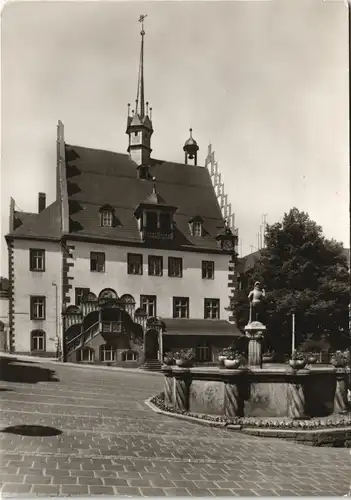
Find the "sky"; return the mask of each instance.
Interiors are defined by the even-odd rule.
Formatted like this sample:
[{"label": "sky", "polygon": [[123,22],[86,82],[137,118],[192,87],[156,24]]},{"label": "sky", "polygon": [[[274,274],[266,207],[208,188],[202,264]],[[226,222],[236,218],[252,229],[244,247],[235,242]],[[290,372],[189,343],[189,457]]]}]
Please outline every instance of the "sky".
[{"label": "sky", "polygon": [[[347,9],[342,1],[304,0],[275,0],[271,1],[181,2],[13,2],[3,7],[1,28],[1,235],[7,234],[10,195],[22,211],[37,211],[37,192],[46,192],[48,205],[55,200],[56,128],[58,119],[64,122],[66,143],[126,153],[128,142],[125,132],[128,103],[135,102],[140,48],[139,14],[147,14],[145,25],[145,95],[153,109],[154,134],[152,138],[153,157],[171,161],[183,162],[183,146],[191,128],[200,148],[198,162],[203,166],[209,142],[213,147],[228,197],[235,213],[240,237],[240,252],[244,255],[256,249],[262,214],[267,214],[267,222],[273,224],[294,206],[309,213],[312,219],[322,226],[325,236],[342,242],[349,248],[348,53]],[[7,275],[7,257],[6,244],[2,236],[1,253],[1,275]]]}]

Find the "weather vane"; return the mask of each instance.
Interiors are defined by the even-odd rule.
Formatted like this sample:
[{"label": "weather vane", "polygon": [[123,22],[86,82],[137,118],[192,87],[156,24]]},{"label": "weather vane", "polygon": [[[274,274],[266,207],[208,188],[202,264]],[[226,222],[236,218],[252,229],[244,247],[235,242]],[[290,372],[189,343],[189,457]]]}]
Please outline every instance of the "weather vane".
[{"label": "weather vane", "polygon": [[139,23],[140,21],[142,24],[142,29],[141,34],[144,35],[145,35],[144,26],[144,19],[148,16],[146,15],[140,15],[139,19]]}]

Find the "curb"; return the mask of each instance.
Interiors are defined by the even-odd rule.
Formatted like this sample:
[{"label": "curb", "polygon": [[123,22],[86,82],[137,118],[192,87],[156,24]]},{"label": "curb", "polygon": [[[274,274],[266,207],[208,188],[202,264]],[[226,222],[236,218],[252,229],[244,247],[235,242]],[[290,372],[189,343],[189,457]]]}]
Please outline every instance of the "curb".
[{"label": "curb", "polygon": [[[348,426],[336,428],[308,429],[281,429],[283,428],[272,429],[245,427],[239,424],[231,424],[227,425],[226,423],[206,420],[199,418],[181,414],[166,411],[159,408],[152,402],[154,396],[144,401],[145,404],[154,412],[170,417],[204,426],[218,428],[230,431],[240,431],[248,435],[256,437],[268,437],[282,439],[292,440],[299,444],[303,444],[313,446],[317,443],[319,443],[323,446],[326,442],[320,441],[317,437],[327,437],[331,434],[335,437],[344,433],[346,433],[345,438],[346,442],[348,440],[347,433],[351,432],[351,426]],[[303,439],[308,436],[312,437],[314,439]]]},{"label": "curb", "polygon": [[60,361],[56,358],[47,358],[31,356],[20,355],[4,353],[0,352],[0,357],[12,359],[15,359],[19,361],[30,361],[35,362],[41,364],[53,364],[67,367],[71,368],[90,369],[97,369],[101,370],[123,372],[128,373],[143,374],[159,376],[163,373],[154,371],[144,370],[140,368],[124,368],[120,367],[108,366],[93,364],[84,364]]},{"label": "curb", "polygon": [[228,425],[224,422],[219,422],[206,420],[195,417],[180,414],[176,413],[168,412],[159,408],[152,402],[154,396],[144,401],[144,402],[150,409],[156,413],[163,414],[163,415],[197,424],[209,427],[214,427],[223,429],[238,430],[242,429],[240,425]]}]

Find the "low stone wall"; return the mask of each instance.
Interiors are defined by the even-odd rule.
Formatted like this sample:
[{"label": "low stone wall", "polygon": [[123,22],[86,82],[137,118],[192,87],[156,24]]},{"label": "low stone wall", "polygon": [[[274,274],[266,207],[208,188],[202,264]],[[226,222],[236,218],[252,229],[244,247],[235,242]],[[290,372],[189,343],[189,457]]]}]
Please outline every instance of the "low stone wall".
[{"label": "low stone wall", "polygon": [[332,366],[322,367],[315,367],[311,365],[308,369],[294,370],[288,365],[272,365],[264,368],[231,370],[216,368],[196,368],[162,367],[165,378],[165,404],[180,411],[186,411],[214,415],[223,415],[227,417],[288,417],[292,418],[315,417],[329,415],[333,413],[341,413],[347,409],[347,369],[337,369]]}]

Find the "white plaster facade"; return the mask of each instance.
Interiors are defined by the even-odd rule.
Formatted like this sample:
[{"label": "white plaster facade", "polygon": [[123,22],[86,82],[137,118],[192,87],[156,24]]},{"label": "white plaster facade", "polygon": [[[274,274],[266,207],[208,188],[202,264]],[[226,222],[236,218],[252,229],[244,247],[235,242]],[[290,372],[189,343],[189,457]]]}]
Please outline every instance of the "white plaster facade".
[{"label": "white plaster facade", "polygon": [[[61,272],[62,260],[60,243],[19,239],[14,239],[14,340],[15,352],[31,352],[31,331],[39,329],[46,333],[46,352],[56,354],[56,345],[57,335],[62,336],[61,293]],[[30,309],[30,296],[46,296],[46,313],[45,320],[31,320]],[[39,272],[30,270],[30,248],[45,249],[45,271]],[[53,283],[57,284],[56,288]]]},{"label": "white plaster facade", "polygon": [[[228,320],[230,313],[224,309],[229,305],[228,290],[228,269],[230,256],[211,253],[190,252],[170,250],[147,249],[143,248],[90,243],[68,240],[66,245],[76,247],[72,252],[74,265],[70,268],[69,275],[72,288],[69,293],[71,305],[75,303],[75,287],[88,288],[97,295],[103,288],[113,288],[119,296],[130,293],[136,301],[136,307],[140,307],[140,295],[157,295],[157,316],[164,318],[173,318],[173,297],[189,297],[189,319],[204,319],[204,298],[220,299],[220,319]],[[128,274],[127,263],[127,253],[143,254],[143,275]],[[149,255],[163,256],[163,276],[148,276],[148,259]],[[90,272],[90,252],[105,252],[105,272]],[[168,257],[179,257],[183,259],[183,274],[181,278],[168,276]],[[202,260],[214,261],[215,268],[214,279],[202,279]]]}]

